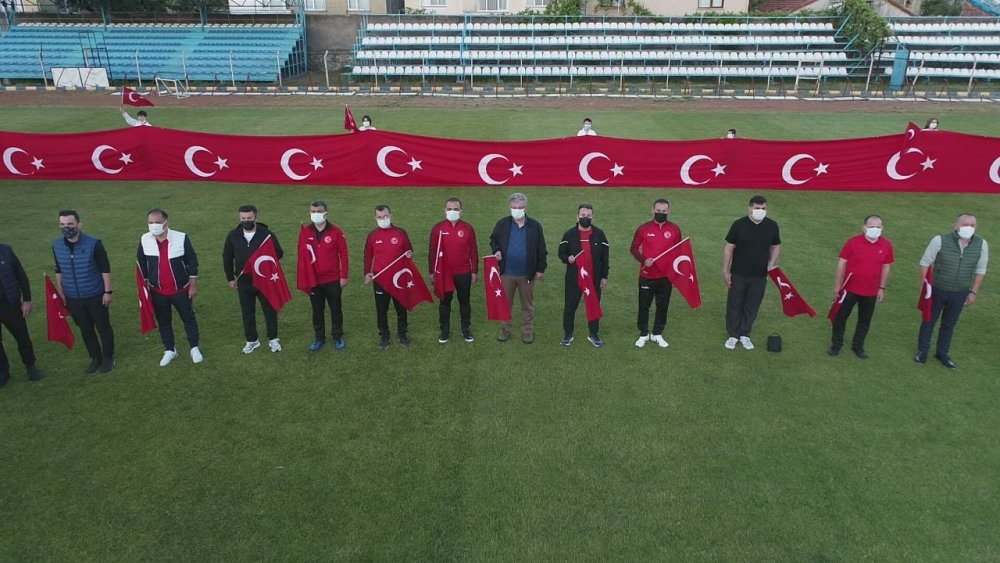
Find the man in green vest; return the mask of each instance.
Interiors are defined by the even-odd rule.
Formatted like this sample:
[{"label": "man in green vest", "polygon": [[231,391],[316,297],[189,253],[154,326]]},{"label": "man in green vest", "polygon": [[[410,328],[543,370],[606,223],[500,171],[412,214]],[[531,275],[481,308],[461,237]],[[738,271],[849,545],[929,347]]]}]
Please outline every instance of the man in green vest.
[{"label": "man in green vest", "polygon": [[974,303],[986,273],[988,258],[988,247],[985,240],[975,235],[976,217],[971,214],[960,214],[956,220],[953,231],[933,237],[920,261],[922,280],[926,275],[928,268],[933,266],[932,279],[932,309],[931,320],[921,324],[918,341],[918,352],[914,359],[919,365],[926,362],[934,326],[940,317],[941,322],[935,356],[946,368],[953,369],[957,366],[949,356],[950,345],[954,328],[964,306]]}]

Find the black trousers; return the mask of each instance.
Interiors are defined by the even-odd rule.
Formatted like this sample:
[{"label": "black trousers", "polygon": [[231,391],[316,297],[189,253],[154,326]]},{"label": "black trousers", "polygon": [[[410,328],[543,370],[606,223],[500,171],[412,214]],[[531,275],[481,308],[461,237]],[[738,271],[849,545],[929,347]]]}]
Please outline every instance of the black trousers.
[{"label": "black trousers", "polygon": [[640,277],[639,284],[637,326],[641,336],[649,335],[649,310],[654,300],[656,304],[652,334],[661,335],[665,329],[669,305],[673,287],[668,278],[656,279],[651,279]]},{"label": "black trousers", "polygon": [[459,304],[460,326],[463,330],[471,327],[471,310],[470,295],[472,282],[470,273],[451,276],[455,286],[455,291],[446,293],[444,297],[439,304],[439,324],[442,331],[450,331],[451,306],[453,297],[457,294]]},{"label": "black trousers", "polygon": [[316,341],[325,341],[325,317],[326,307],[329,305],[331,321],[331,336],[334,341],[341,339],[343,334],[342,288],[339,279],[331,283],[317,286],[309,296],[312,309],[312,320]]},{"label": "black trousers", "polygon": [[193,348],[199,346],[199,332],[192,301],[186,292],[170,296],[165,296],[151,290],[152,300],[162,342],[165,350],[175,350],[175,342],[172,323],[172,309],[176,309],[183,323],[189,345]]},{"label": "black trousers", "polygon": [[114,358],[115,346],[113,330],[111,325],[109,308],[102,304],[103,295],[98,295],[90,298],[66,298],[67,308],[80,330],[89,355],[92,359],[97,361],[110,360]]},{"label": "black trousers", "polygon": [[852,341],[852,349],[863,350],[865,339],[870,327],[877,300],[876,296],[867,297],[847,292],[833,323],[832,347],[839,350],[843,345],[847,322],[855,306],[858,305],[858,319]]},{"label": "black trousers", "polygon": [[[10,304],[4,301],[0,305],[0,323],[8,329],[18,345],[18,350],[21,360],[27,369],[35,365],[36,360],[26,321],[21,312],[20,304]],[[10,369],[9,361],[3,345],[3,331],[0,329],[0,374],[10,374]]]},{"label": "black trousers", "polygon": [[244,287],[240,286],[238,290],[245,335],[246,341],[251,342],[259,340],[256,324],[256,302],[259,302],[264,316],[267,336],[269,340],[278,338],[278,328],[277,313],[271,306],[265,297],[254,287]]},{"label": "black trousers", "polygon": [[960,317],[968,291],[954,292],[941,290],[933,287],[932,298],[932,316],[930,321],[921,323],[918,339],[918,351],[926,354],[929,350],[935,324],[941,319],[936,350],[938,355],[948,356],[954,329]]},{"label": "black trousers", "polygon": [[390,334],[388,320],[388,312],[390,300],[394,306],[397,318],[397,334],[404,336],[408,334],[408,325],[407,312],[404,306],[383,289],[378,283],[373,283],[375,303],[376,303],[376,318],[378,331],[380,337],[389,337]]},{"label": "black trousers", "polygon": [[[575,277],[571,279],[566,279],[563,322],[564,334],[571,337],[574,333],[575,315],[583,296]],[[599,329],[599,320],[588,322],[588,330],[590,336],[597,336]],[[602,291],[598,282],[595,286],[599,301]]]},{"label": "black trousers", "polygon": [[749,336],[758,313],[766,289],[767,277],[746,276],[734,274],[731,276],[732,284],[728,291],[727,302],[727,332],[729,337],[737,338],[743,336]]}]

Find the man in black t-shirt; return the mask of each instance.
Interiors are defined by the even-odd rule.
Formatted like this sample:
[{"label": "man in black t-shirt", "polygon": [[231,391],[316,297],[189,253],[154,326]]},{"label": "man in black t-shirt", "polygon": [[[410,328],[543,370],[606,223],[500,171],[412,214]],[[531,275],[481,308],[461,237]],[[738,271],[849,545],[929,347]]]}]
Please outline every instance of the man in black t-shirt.
[{"label": "man in black t-shirt", "polygon": [[732,351],[738,343],[748,350],[755,348],[749,337],[765,292],[768,271],[774,268],[780,252],[779,228],[776,222],[766,217],[767,203],[763,196],[758,195],[750,198],[747,216],[734,221],[726,237],[722,263],[722,278],[728,289],[726,322],[728,338],[724,345]]}]

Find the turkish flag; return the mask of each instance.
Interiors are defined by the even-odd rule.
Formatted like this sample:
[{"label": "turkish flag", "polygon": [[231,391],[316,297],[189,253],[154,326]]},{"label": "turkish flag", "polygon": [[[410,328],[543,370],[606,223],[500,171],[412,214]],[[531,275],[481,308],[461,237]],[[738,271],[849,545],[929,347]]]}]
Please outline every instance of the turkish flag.
[{"label": "turkish flag", "polygon": [[347,105],[345,105],[344,114],[344,126],[345,130],[352,131],[358,131],[358,128],[352,113]]},{"label": "turkish flag", "polygon": [[834,302],[832,304],[827,316],[831,323],[834,323],[836,317],[840,310],[847,293],[846,287],[850,278],[853,274],[853,272],[848,274],[842,283]]},{"label": "turkish flag", "polygon": [[918,301],[917,308],[922,312],[922,322],[930,322],[932,315],[932,296],[933,292],[932,283],[932,275],[933,267],[928,267],[925,277],[922,284],[921,293]]},{"label": "turkish flag", "polygon": [[69,326],[68,321],[69,313],[66,307],[55,288],[48,275],[45,276],[46,296],[46,310],[48,337],[48,341],[53,342],[59,342],[65,345],[68,349],[72,349],[75,343],[75,338]]},{"label": "turkish flag", "polygon": [[387,267],[375,275],[375,279],[381,278],[378,284],[394,298],[403,305],[407,311],[411,311],[418,305],[423,302],[433,303],[433,298],[413,259],[403,254]]},{"label": "turkish flag", "polygon": [[297,266],[297,289],[308,294],[312,292],[318,285],[315,269],[316,258],[314,246],[308,241],[315,231],[308,225],[301,225],[298,243]]},{"label": "turkish flag", "polygon": [[506,322],[511,320],[511,305],[508,297],[505,291],[499,271],[498,262],[494,255],[488,255],[483,258],[483,270],[486,274],[485,284],[487,315],[488,320]]},{"label": "turkish flag", "polygon": [[144,278],[139,265],[137,261],[135,270],[137,289],[139,304],[140,328],[141,334],[144,335],[157,328],[154,311],[154,307]]},{"label": "turkish flag", "polygon": [[655,264],[659,264],[659,269],[666,274],[671,283],[682,295],[693,310],[701,305],[700,287],[698,281],[690,238],[685,238],[658,257]]},{"label": "turkish flag", "polygon": [[597,293],[594,277],[594,271],[591,255],[581,251],[576,258],[578,288],[583,295],[588,323],[601,319],[603,316],[603,312],[601,308],[599,296]]},{"label": "turkish flag", "polygon": [[131,88],[123,87],[122,94],[122,104],[137,107],[155,107],[155,104],[150,101],[141,94]]},{"label": "turkish flag", "polygon": [[262,244],[249,258],[242,272],[243,275],[251,275],[253,286],[261,292],[275,311],[280,311],[286,303],[290,301],[291,297],[286,278],[277,256],[272,237],[269,234]]},{"label": "turkish flag", "polygon": [[802,314],[807,314],[811,317],[815,317],[816,313],[805,301],[788,278],[780,268],[774,268],[767,273],[778,288],[782,303],[783,313],[787,316],[792,317]]},{"label": "turkish flag", "polygon": [[440,231],[438,240],[434,270],[433,274],[434,292],[439,300],[443,300],[446,294],[456,290],[454,280],[450,272],[448,261],[444,253],[443,237],[450,234],[444,231]]}]

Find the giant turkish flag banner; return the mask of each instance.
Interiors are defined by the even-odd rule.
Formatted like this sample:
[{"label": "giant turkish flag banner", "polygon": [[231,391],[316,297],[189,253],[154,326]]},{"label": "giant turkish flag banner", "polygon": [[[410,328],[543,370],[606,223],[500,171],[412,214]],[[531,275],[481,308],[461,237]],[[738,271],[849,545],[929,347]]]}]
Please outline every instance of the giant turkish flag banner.
[{"label": "giant turkish flag banner", "polygon": [[789,317],[793,317],[802,314],[806,314],[813,317],[817,314],[805,301],[784,272],[779,268],[774,268],[767,273],[778,288],[784,314]]},{"label": "giant turkish flag banner", "polygon": [[272,237],[269,234],[259,248],[251,255],[243,269],[242,275],[251,275],[254,287],[261,292],[275,311],[280,311],[286,303],[292,299],[285,275],[279,261]]},{"label": "giant turkish flag banner", "polygon": [[60,342],[69,349],[73,349],[75,342],[75,338],[69,326],[68,321],[69,313],[66,307],[55,288],[48,275],[45,276],[46,299],[47,339],[51,342]]},{"label": "giant turkish flag banner", "polygon": [[655,261],[661,271],[665,272],[672,284],[686,300],[690,308],[695,309],[701,305],[700,287],[698,281],[690,238],[686,238],[669,249]]},{"label": "giant turkish flag banner", "polygon": [[433,299],[429,290],[416,265],[411,258],[404,254],[380,272],[376,274],[375,278],[381,287],[404,306],[407,311],[411,311],[418,305],[423,302],[433,303]]},{"label": "giant turkish flag banner", "polygon": [[485,275],[485,298],[487,310],[487,319],[493,321],[508,322],[512,320],[511,305],[504,288],[499,270],[498,261],[494,255],[488,255],[483,258],[483,271]]}]

